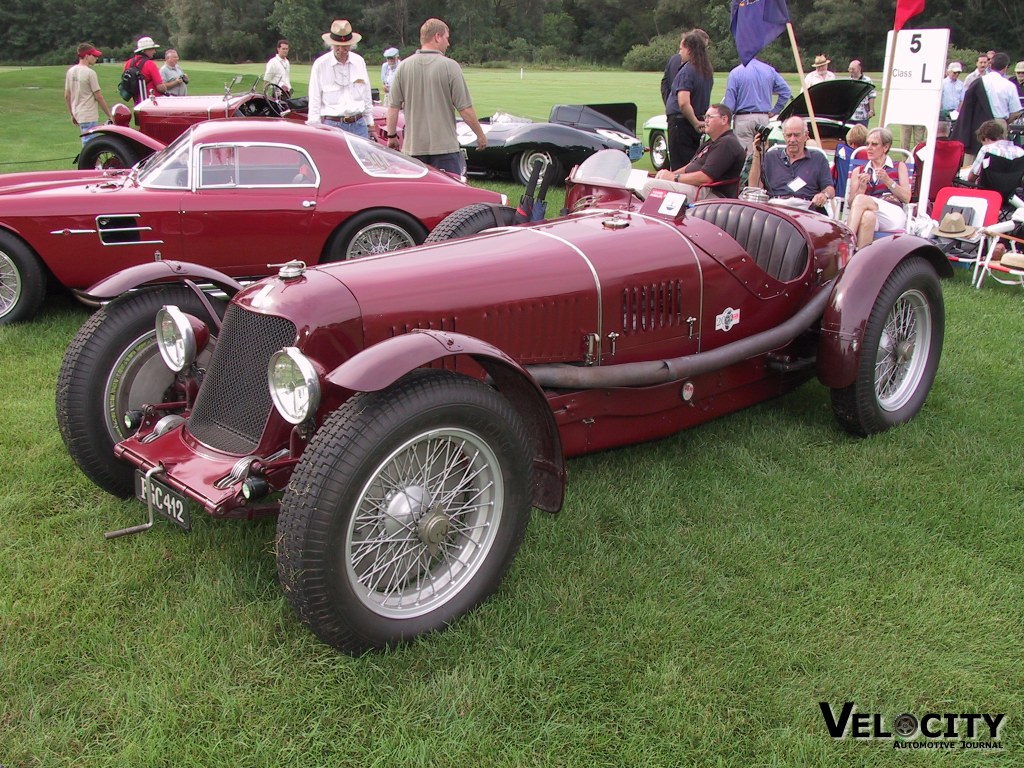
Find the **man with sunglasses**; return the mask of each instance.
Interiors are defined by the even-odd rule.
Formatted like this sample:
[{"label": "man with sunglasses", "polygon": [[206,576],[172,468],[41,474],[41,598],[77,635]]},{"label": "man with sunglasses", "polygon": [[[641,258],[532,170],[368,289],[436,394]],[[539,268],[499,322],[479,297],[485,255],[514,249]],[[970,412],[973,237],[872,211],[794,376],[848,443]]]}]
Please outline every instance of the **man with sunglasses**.
[{"label": "man with sunglasses", "polygon": [[720,104],[711,104],[703,117],[706,135],[711,139],[700,146],[694,157],[685,167],[678,171],[662,170],[655,176],[656,180],[672,182],[674,186],[668,187],[655,183],[655,188],[666,188],[685,193],[690,200],[702,199],[709,196],[734,198],[738,195],[739,179],[746,157],[745,149],[731,129],[730,123],[733,113],[726,105]]}]

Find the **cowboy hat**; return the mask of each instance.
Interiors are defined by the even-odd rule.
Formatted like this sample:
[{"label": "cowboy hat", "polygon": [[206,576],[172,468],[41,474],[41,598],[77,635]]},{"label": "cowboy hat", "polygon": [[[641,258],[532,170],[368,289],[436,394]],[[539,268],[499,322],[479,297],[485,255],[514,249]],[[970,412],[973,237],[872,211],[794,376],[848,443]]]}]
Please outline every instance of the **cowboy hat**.
[{"label": "cowboy hat", "polygon": [[330,45],[343,46],[352,46],[358,43],[361,39],[361,35],[357,33],[353,32],[351,24],[348,20],[336,20],[332,23],[330,32],[325,33],[321,36],[325,42]]},{"label": "cowboy hat", "polygon": [[966,225],[963,215],[959,212],[951,212],[944,215],[935,234],[941,237],[956,239],[967,239],[972,238],[978,228]]},{"label": "cowboy hat", "polygon": [[394,47],[389,47],[383,52],[384,58],[394,58],[399,56],[399,49]]},{"label": "cowboy hat", "polygon": [[823,66],[828,66],[832,61],[822,54],[817,54],[814,60],[813,67]]},{"label": "cowboy hat", "polygon": [[134,53],[140,53],[147,50],[160,48],[150,36],[144,36],[138,39]]}]

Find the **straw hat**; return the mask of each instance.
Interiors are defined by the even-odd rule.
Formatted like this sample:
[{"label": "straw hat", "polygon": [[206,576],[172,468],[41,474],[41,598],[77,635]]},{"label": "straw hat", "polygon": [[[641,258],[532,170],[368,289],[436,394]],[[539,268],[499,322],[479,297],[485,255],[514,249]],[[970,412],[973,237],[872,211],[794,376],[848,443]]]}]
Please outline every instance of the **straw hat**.
[{"label": "straw hat", "polygon": [[968,239],[974,236],[977,229],[976,227],[966,225],[963,215],[959,212],[951,212],[944,215],[938,228],[934,233],[941,237],[956,239]]},{"label": "straw hat", "polygon": [[820,66],[828,66],[832,61],[822,54],[817,54],[814,60],[813,66],[816,68]]},{"label": "straw hat", "polygon": [[353,32],[351,24],[348,20],[335,20],[331,26],[330,32],[323,33],[322,38],[329,45],[352,46],[358,43],[361,39],[361,34]]}]

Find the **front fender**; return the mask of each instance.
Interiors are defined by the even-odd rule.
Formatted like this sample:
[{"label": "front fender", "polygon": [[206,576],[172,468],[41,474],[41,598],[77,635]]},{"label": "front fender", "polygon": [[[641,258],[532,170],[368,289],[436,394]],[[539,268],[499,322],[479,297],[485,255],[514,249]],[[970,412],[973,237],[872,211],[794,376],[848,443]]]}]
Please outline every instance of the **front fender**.
[{"label": "front fender", "polygon": [[542,390],[522,366],[498,348],[479,339],[461,334],[418,329],[379,343],[359,353],[329,373],[325,379],[333,385],[353,391],[378,391],[389,386],[411,371],[446,357],[467,355],[479,364],[490,376],[496,388],[508,399],[524,421],[527,432],[533,440],[533,506],[554,513],[561,508],[564,498],[566,471],[560,436],[556,422]]},{"label": "front fender", "polygon": [[89,300],[98,301],[113,299],[128,291],[147,284],[189,281],[212,283],[230,297],[242,289],[242,285],[230,277],[214,269],[197,264],[170,260],[161,260],[133,266],[115,273],[87,288],[76,293]]},{"label": "front fender", "polygon": [[880,239],[859,250],[849,262],[834,285],[822,319],[817,359],[817,376],[824,385],[833,388],[845,388],[854,382],[860,363],[863,334],[879,293],[894,268],[902,261],[913,256],[919,256],[927,259],[941,277],[952,277],[952,269],[945,255],[928,241],[911,235],[895,235]]},{"label": "front fender", "polygon": [[128,127],[113,125],[101,125],[89,131],[87,135],[91,136],[110,135],[116,135],[122,137],[131,142],[146,148],[152,153],[165,148],[166,144],[143,133],[135,129]]}]

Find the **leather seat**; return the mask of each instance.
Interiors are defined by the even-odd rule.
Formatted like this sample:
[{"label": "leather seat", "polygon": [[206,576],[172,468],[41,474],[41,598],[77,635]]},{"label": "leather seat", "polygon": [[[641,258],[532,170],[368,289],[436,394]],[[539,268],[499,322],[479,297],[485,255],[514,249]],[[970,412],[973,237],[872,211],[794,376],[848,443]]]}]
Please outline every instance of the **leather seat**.
[{"label": "leather seat", "polygon": [[715,224],[736,240],[764,271],[779,281],[786,282],[799,277],[805,270],[808,260],[808,246],[802,230],[775,212],[732,201],[702,203],[691,208],[690,214]]}]

